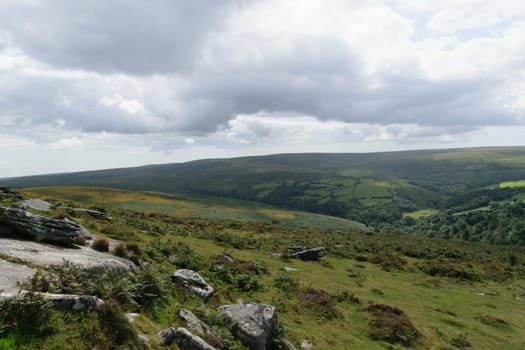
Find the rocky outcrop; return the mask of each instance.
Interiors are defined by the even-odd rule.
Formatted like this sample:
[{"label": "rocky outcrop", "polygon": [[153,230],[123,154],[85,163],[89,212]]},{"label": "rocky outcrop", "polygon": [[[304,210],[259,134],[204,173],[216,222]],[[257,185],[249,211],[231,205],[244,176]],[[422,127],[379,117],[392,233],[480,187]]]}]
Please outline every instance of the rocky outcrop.
[{"label": "rocky outcrop", "polygon": [[172,327],[161,331],[158,334],[162,344],[168,346],[175,342],[181,350],[216,350],[216,348],[212,346],[207,343],[201,338],[193,334],[186,329],[181,327],[176,329]]},{"label": "rocky outcrop", "polygon": [[89,235],[89,232],[81,226],[71,221],[52,219],[31,213],[21,209],[0,207],[0,227],[4,227],[3,232],[8,231],[19,237],[29,238],[38,241],[42,241],[61,244],[67,246],[72,246],[76,237]]},{"label": "rocky outcrop", "polygon": [[46,201],[44,201],[40,199],[27,199],[19,202],[15,204],[16,207],[21,209],[25,209],[30,208],[41,211],[47,212],[51,210],[52,204]]},{"label": "rocky outcrop", "polygon": [[269,349],[271,344],[272,338],[275,334],[277,330],[277,313],[275,308],[270,305],[251,302],[246,303],[220,306],[219,312],[227,318],[235,322],[236,326],[234,331],[237,338],[246,346],[251,350],[262,350]]},{"label": "rocky outcrop", "polygon": [[104,220],[108,221],[113,219],[105,212],[97,210],[89,209],[77,208],[73,208],[69,207],[68,209],[67,207],[67,212],[72,214],[76,212],[77,213],[84,213],[96,219],[100,220]]},{"label": "rocky outcrop", "polygon": [[206,299],[210,297],[214,291],[213,287],[206,283],[206,281],[196,272],[192,270],[186,269],[181,269],[174,272],[172,276],[173,281],[177,283],[181,283],[186,289],[194,293],[203,299]]},{"label": "rocky outcrop", "polygon": [[290,252],[289,255],[290,258],[297,258],[306,261],[314,261],[318,260],[324,256],[326,255],[326,248],[324,247],[316,247],[316,248],[297,250],[299,249],[289,249]]},{"label": "rocky outcrop", "polygon": [[179,316],[184,320],[186,321],[186,327],[197,332],[202,334],[207,333],[208,333],[208,327],[196,316],[190,310],[182,309],[179,312]]},{"label": "rocky outcrop", "polygon": [[[96,273],[100,272],[111,271],[118,274],[133,271],[134,266],[131,261],[108,254],[96,251],[89,247],[85,246],[76,248],[62,247],[15,239],[0,238],[0,256],[8,256],[16,260],[22,261],[27,265],[36,265],[44,268],[51,265],[58,265],[62,264],[66,261],[79,265],[82,269]],[[27,274],[14,275],[9,272],[10,270],[9,266],[3,267],[4,263],[0,264],[0,282],[5,273],[11,277],[9,284],[16,284],[16,281],[27,280]],[[26,266],[20,265],[18,269],[24,272]],[[4,288],[0,284],[0,289]]]},{"label": "rocky outcrop", "polygon": [[55,309],[59,309],[75,311],[89,311],[94,312],[99,310],[105,305],[104,301],[94,296],[82,295],[59,294],[47,293],[38,293],[38,295],[42,296],[45,300],[51,302],[51,303]]},{"label": "rocky outcrop", "polygon": [[63,294],[36,292],[30,292],[22,290],[14,294],[0,293],[0,301],[16,298],[31,293],[40,297],[51,305],[55,309],[59,310],[80,311],[97,312],[105,305],[104,301],[94,296],[85,295]]}]

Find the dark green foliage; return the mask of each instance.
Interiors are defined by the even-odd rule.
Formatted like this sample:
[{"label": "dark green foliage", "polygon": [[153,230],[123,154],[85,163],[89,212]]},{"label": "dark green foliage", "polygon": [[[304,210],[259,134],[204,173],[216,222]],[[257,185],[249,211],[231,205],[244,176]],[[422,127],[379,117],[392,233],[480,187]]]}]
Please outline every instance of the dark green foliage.
[{"label": "dark green foliage", "polygon": [[479,274],[471,269],[464,266],[458,263],[453,263],[445,260],[439,259],[441,260],[436,260],[424,262],[418,265],[422,271],[431,276],[438,276],[454,278],[462,279],[467,280],[478,281],[482,279]]},{"label": "dark green foliage", "polygon": [[5,302],[0,303],[0,323],[3,327],[0,330],[0,335],[10,333],[17,334],[17,336],[22,338],[27,337],[39,337],[48,335],[54,331],[52,322],[53,314],[50,305],[39,296],[32,293],[28,293]]},{"label": "dark green foliage", "polygon": [[505,320],[501,318],[489,315],[482,315],[484,316],[479,316],[478,319],[482,324],[497,328],[501,328],[506,329],[510,328],[510,323]]},{"label": "dark green foliage", "polygon": [[400,343],[404,345],[409,345],[417,339],[420,335],[404,312],[398,308],[387,305],[379,304],[375,304],[368,307],[366,310],[372,314],[373,318],[370,322],[370,335],[372,338],[386,341],[393,343]]},{"label": "dark green foliage", "polygon": [[282,272],[275,278],[274,283],[275,287],[282,291],[287,292],[292,292],[296,291],[299,285],[299,283],[297,279],[292,277],[289,273]]},{"label": "dark green foliage", "polygon": [[139,349],[139,344],[137,336],[131,325],[118,305],[113,303],[106,303],[103,308],[99,311],[98,316],[101,328],[105,335],[113,346],[128,346],[134,349]]},{"label": "dark green foliage", "polygon": [[125,244],[120,243],[115,246],[114,251],[113,250],[114,255],[125,258],[129,255],[128,254],[127,248]]}]

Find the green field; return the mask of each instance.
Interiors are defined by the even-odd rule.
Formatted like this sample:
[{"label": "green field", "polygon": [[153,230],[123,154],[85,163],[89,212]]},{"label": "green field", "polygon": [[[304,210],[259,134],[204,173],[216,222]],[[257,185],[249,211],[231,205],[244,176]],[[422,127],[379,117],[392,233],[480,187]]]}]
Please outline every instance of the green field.
[{"label": "green field", "polygon": [[501,182],[499,185],[500,188],[508,188],[521,187],[525,187],[525,180],[520,180],[518,181],[509,181]]},{"label": "green field", "polygon": [[414,218],[412,219],[417,219],[437,213],[437,211],[432,209],[424,209],[416,211],[402,214],[405,215],[403,216]]}]

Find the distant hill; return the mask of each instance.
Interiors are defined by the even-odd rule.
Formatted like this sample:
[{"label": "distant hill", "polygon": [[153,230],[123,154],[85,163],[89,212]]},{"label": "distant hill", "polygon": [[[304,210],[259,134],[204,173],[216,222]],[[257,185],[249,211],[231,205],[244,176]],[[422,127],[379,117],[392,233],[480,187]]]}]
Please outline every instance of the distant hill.
[{"label": "distant hill", "polygon": [[[525,147],[497,147],[493,148],[478,148],[371,153],[345,153],[327,154],[319,153],[289,154],[223,159],[202,160],[176,164],[150,165],[141,167],[24,177],[4,180],[0,183],[17,188],[44,186],[86,186],[109,187],[137,191],[154,191],[167,193],[222,197],[260,202],[287,209],[313,212],[355,220],[377,228],[396,223],[396,231],[402,230],[405,225],[404,218],[408,215],[414,217],[461,212],[486,207],[492,202],[506,202],[525,198],[525,187],[518,186],[525,177]],[[499,184],[511,182],[518,185],[508,186]],[[405,220],[413,226],[410,218]]]}]

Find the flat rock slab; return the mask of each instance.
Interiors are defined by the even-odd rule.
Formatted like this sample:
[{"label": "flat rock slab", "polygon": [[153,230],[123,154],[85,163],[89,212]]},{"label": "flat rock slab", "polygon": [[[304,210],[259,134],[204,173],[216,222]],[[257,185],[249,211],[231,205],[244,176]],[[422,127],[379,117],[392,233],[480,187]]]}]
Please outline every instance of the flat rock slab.
[{"label": "flat rock slab", "polygon": [[[35,242],[4,238],[0,238],[0,253],[9,256],[21,259],[27,262],[44,267],[63,264],[64,260],[80,265],[84,269],[95,272],[112,271],[116,273],[122,273],[132,271],[133,266],[130,261],[107,254],[96,251],[88,247],[72,248],[59,247]],[[4,270],[0,270],[0,276],[4,274]]]},{"label": "flat rock slab", "polygon": [[[26,280],[32,276],[37,270],[31,268],[24,265],[12,263],[4,260],[0,259],[0,293],[6,295],[16,295],[20,291],[20,287],[17,286],[17,282],[20,281]],[[4,298],[0,295],[0,301]],[[1,245],[4,242],[0,242]],[[0,249],[4,247],[0,246]]]},{"label": "flat rock slab", "polygon": [[46,212],[51,210],[52,204],[48,202],[44,201],[40,199],[28,199],[20,202],[20,206],[24,208],[30,208],[41,211],[45,211]]}]

